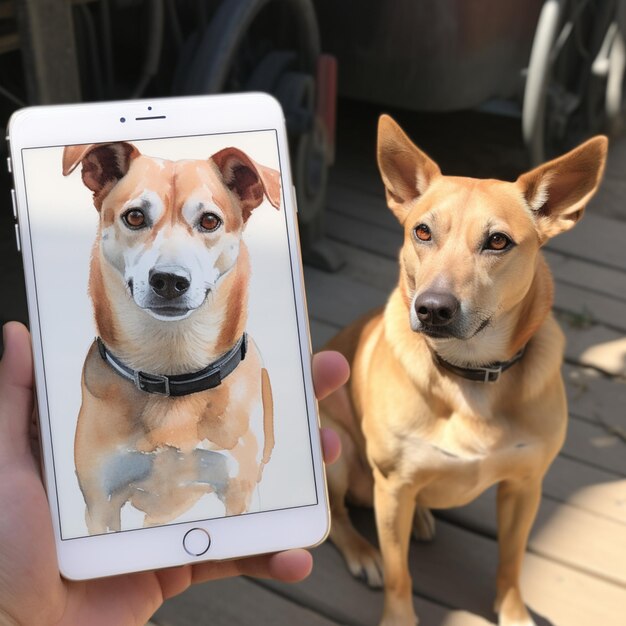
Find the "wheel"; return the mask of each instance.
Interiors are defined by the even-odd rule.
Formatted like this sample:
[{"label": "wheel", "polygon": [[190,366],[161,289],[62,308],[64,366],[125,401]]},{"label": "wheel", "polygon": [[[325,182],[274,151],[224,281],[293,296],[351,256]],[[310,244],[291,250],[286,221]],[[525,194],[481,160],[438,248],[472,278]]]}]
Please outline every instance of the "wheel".
[{"label": "wheel", "polygon": [[595,131],[604,131],[613,136],[617,135],[622,129],[623,125],[624,101],[624,81],[626,65],[626,52],[623,35],[618,22],[614,20],[608,28],[600,50],[592,65],[592,87],[589,106],[590,127]]},{"label": "wheel", "polygon": [[522,116],[522,127],[523,137],[529,152],[531,163],[535,165],[545,161],[544,148],[544,133],[546,96],[549,77],[553,60],[551,55],[556,39],[564,2],[563,0],[545,0],[540,15],[531,51],[524,93]]},{"label": "wheel", "polygon": [[546,0],[542,8],[532,48],[524,94],[522,121],[523,136],[533,165],[538,164],[560,152],[570,148],[572,144],[591,134],[604,131],[612,116],[617,116],[610,110],[621,109],[621,88],[624,71],[623,52],[615,21],[618,5],[617,0]]}]

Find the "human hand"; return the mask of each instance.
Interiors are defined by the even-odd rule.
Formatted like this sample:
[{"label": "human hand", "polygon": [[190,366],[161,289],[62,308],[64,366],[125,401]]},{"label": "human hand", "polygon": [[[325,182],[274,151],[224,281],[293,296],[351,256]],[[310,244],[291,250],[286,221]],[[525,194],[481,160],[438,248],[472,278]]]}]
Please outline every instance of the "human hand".
[{"label": "human hand", "polygon": [[[4,326],[4,355],[0,363],[0,521],[0,624],[31,626],[56,624],[102,626],[144,625],[165,599],[182,592],[194,583],[240,575],[272,578],[287,582],[296,582],[308,576],[312,566],[312,556],[305,550],[296,550],[229,561],[204,563],[87,581],[69,581],[61,577],[58,568],[49,507],[39,471],[39,463],[32,451],[38,447],[32,429],[33,393],[32,357],[28,331],[23,325],[12,322]],[[348,379],[349,365],[339,353],[321,352],[313,358],[313,378],[318,399],[324,398]],[[323,428],[321,434],[325,460],[330,464],[338,457],[340,449],[339,437],[333,432]]]}]

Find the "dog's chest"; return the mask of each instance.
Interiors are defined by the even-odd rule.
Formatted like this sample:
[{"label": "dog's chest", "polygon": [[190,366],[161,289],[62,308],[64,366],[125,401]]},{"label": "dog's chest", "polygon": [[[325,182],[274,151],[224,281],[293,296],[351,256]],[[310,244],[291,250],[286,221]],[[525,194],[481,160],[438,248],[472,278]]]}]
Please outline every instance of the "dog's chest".
[{"label": "dog's chest", "polygon": [[171,446],[188,453],[195,448],[231,450],[237,446],[241,439],[251,427],[257,432],[256,423],[260,418],[262,404],[260,382],[260,375],[250,358],[243,362],[225,383],[214,389],[180,398],[154,398],[143,408],[141,419],[145,429],[145,436],[136,444],[139,450],[149,452],[161,446]]},{"label": "dog's chest", "polygon": [[427,437],[412,435],[405,438],[402,454],[403,471],[413,477],[414,482],[421,483],[417,499],[419,505],[431,508],[447,508],[466,504],[495,483],[514,477],[519,478],[532,472],[541,449],[539,442],[520,430],[512,429],[505,433],[500,428],[486,426],[478,431],[467,426],[462,419],[451,417],[444,426]]}]

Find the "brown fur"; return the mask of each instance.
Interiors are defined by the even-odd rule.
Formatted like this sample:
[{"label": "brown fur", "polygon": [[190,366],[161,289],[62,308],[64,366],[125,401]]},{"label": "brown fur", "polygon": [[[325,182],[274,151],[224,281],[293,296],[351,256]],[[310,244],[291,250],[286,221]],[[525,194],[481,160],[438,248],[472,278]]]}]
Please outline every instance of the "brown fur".
[{"label": "brown fur", "polygon": [[[378,158],[389,207],[406,229],[400,254],[400,279],[384,310],[372,313],[340,333],[327,347],[343,352],[351,363],[352,377],[347,385],[320,404],[323,422],[337,429],[342,439],[344,457],[328,471],[333,519],[331,538],[344,556],[351,571],[375,587],[385,583],[383,625],[412,625],[416,622],[407,560],[410,532],[426,540],[434,535],[434,520],[429,509],[465,505],[494,483],[498,485],[499,564],[495,607],[501,626],[529,626],[533,623],[520,595],[519,575],[528,535],[540,501],[542,478],[564,441],[567,411],[560,369],[564,339],[551,313],[553,283],[539,246],[550,237],[573,226],[600,182],[606,155],[606,138],[597,137],[564,156],[521,176],[515,183],[443,176],[437,165],[415,146],[390,117],[382,116],[379,127]],[[457,335],[441,338],[426,335],[412,306],[416,299],[427,290],[452,294],[461,304]],[[494,383],[471,382],[437,365],[434,353],[459,366],[470,367],[508,360],[525,344],[525,356]],[[374,503],[382,558],[351,525],[344,501]],[[493,232],[504,232],[517,244],[505,252],[485,251]],[[429,226],[432,238],[426,243],[416,240],[414,228],[423,222]]]}]

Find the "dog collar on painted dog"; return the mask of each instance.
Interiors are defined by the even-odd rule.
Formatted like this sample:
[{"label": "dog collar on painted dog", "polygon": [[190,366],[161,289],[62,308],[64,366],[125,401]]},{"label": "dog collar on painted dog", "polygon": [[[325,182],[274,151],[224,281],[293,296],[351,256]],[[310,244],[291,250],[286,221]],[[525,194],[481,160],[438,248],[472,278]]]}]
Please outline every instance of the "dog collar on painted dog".
[{"label": "dog collar on painted dog", "polygon": [[214,388],[220,385],[223,379],[233,372],[240,362],[244,360],[247,350],[247,335],[245,332],[235,346],[229,351],[218,359],[201,370],[189,374],[173,375],[166,375],[152,374],[132,369],[124,364],[106,348],[100,337],[96,338],[98,349],[101,356],[120,376],[130,381],[141,391],[166,396],[182,396]]},{"label": "dog collar on painted dog", "polygon": [[526,346],[523,346],[509,361],[497,362],[485,366],[473,368],[466,368],[454,365],[444,360],[439,354],[434,353],[438,364],[449,371],[470,381],[486,383],[498,381],[502,373],[521,360],[525,352]]}]

